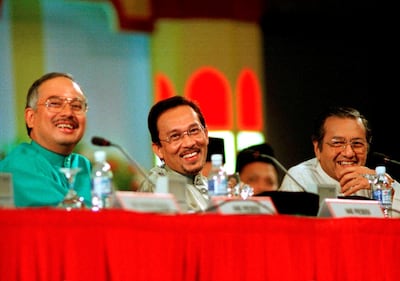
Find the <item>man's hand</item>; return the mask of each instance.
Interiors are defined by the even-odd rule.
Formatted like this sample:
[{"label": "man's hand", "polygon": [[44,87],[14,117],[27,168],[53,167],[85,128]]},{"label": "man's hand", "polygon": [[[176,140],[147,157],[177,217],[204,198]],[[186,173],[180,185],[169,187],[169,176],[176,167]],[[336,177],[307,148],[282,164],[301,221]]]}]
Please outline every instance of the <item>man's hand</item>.
[{"label": "man's hand", "polygon": [[341,190],[344,196],[347,196],[353,194],[359,190],[364,189],[370,190],[370,183],[366,176],[368,174],[375,174],[374,170],[364,166],[349,166],[338,172],[338,178],[341,186]]}]

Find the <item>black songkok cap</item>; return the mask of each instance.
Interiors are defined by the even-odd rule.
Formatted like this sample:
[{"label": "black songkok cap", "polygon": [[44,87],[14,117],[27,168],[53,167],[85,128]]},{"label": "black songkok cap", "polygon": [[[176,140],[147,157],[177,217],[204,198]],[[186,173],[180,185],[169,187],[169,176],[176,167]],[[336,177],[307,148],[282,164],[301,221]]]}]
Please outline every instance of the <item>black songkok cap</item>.
[{"label": "black songkok cap", "polygon": [[224,143],[224,139],[220,138],[213,137],[209,137],[209,140],[208,149],[206,161],[209,162],[211,162],[211,155],[214,154],[222,154],[223,158],[223,159],[222,163],[225,164],[225,154]]},{"label": "black songkok cap", "polygon": [[274,162],[270,159],[264,156],[263,155],[263,154],[275,157],[274,152],[270,144],[266,143],[261,143],[263,144],[254,145],[246,148],[240,151],[237,156],[236,167],[236,172],[240,173],[244,167],[248,164],[255,162],[263,162],[272,164],[275,168],[276,170],[277,168]]}]

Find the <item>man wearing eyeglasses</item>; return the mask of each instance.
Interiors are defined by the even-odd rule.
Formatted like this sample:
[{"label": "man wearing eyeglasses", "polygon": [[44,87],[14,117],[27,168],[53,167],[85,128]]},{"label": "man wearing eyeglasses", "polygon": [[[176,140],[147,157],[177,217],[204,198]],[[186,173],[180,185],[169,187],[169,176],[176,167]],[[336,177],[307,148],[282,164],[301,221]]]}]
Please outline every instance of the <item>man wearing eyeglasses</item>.
[{"label": "man wearing eyeglasses", "polygon": [[[156,183],[159,176],[171,176],[183,178],[187,183],[185,193],[188,210],[197,211],[206,209],[209,203],[208,198],[207,179],[201,173],[207,158],[208,133],[203,115],[200,109],[195,103],[180,96],[176,96],[162,100],[155,104],[151,109],[148,116],[148,127],[151,135],[152,143],[152,149],[161,161],[163,165],[154,167],[150,171],[150,179]],[[154,192],[156,187],[147,181],[144,181],[139,189],[142,192]]]},{"label": "man wearing eyeglasses", "polygon": [[[288,172],[301,184],[311,192],[317,192],[317,184],[324,184],[335,185],[339,194],[346,196],[355,195],[366,197],[370,197],[370,184],[366,175],[371,174],[375,174],[375,170],[366,167],[367,156],[371,139],[371,129],[369,128],[367,119],[357,110],[353,108],[341,107],[333,107],[322,113],[316,120],[312,136],[312,140],[314,151],[316,157],[301,163],[289,169]],[[282,182],[279,190],[286,191],[300,191],[302,190],[290,177],[285,176]],[[393,209],[399,209],[400,205],[400,185],[388,175],[394,189]]]},{"label": "man wearing eyeglasses", "polygon": [[14,203],[18,207],[57,206],[63,199],[69,188],[67,179],[59,170],[64,167],[69,168],[77,167],[82,168],[75,178],[75,189],[79,196],[83,198],[85,205],[90,206],[91,194],[90,176],[91,164],[87,158],[72,151],[81,139],[85,131],[86,124],[87,100],[81,88],[71,75],[64,73],[53,72],[44,75],[33,83],[28,91],[25,110],[25,121],[28,135],[31,139],[31,143],[21,143],[0,162],[0,171],[12,173],[14,189]]}]

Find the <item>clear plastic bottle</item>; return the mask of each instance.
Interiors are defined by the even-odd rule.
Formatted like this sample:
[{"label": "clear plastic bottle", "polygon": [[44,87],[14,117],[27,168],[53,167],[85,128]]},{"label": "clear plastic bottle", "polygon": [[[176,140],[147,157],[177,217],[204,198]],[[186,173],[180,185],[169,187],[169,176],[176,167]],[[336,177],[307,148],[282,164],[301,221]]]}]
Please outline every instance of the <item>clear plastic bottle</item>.
[{"label": "clear plastic bottle", "polygon": [[372,189],[372,199],[379,201],[384,212],[385,217],[391,217],[392,197],[392,187],[386,175],[386,170],[385,166],[377,166],[375,170],[376,171],[376,175],[375,179],[371,185]]},{"label": "clear plastic bottle", "polygon": [[96,211],[107,208],[111,208],[113,204],[114,191],[113,184],[113,175],[110,164],[106,160],[106,152],[100,150],[94,152],[94,164],[92,170],[92,210]]},{"label": "clear plastic bottle", "polygon": [[212,165],[208,178],[208,191],[210,196],[226,196],[228,193],[228,189],[227,174],[223,165],[223,158],[222,154],[212,154],[211,157],[211,161]]}]

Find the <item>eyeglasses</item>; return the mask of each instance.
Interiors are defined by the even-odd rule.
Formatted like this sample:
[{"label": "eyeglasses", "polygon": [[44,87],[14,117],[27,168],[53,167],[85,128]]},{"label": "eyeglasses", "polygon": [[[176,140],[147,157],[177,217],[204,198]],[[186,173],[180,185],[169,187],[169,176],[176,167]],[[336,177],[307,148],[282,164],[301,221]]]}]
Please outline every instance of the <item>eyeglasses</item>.
[{"label": "eyeglasses", "polygon": [[204,130],[204,127],[200,125],[197,125],[199,124],[191,126],[188,130],[181,132],[175,131],[169,134],[166,139],[160,139],[160,141],[162,141],[166,142],[170,144],[177,144],[181,142],[185,134],[186,135],[193,137],[199,137]]},{"label": "eyeglasses", "polygon": [[88,108],[87,102],[78,98],[66,98],[55,96],[48,98],[44,104],[37,104],[40,105],[45,105],[46,107],[50,112],[57,113],[61,112],[64,108],[67,103],[68,103],[72,111],[76,113],[77,114],[83,114],[87,112]]},{"label": "eyeglasses", "polygon": [[332,147],[336,149],[341,149],[342,151],[346,149],[347,145],[350,145],[354,152],[359,153],[363,153],[365,152],[367,148],[367,142],[361,139],[354,139],[349,141],[345,141],[347,140],[343,138],[335,138],[330,141],[325,143]]}]

